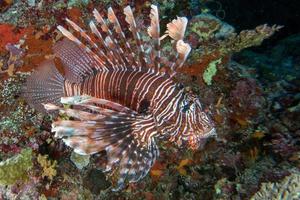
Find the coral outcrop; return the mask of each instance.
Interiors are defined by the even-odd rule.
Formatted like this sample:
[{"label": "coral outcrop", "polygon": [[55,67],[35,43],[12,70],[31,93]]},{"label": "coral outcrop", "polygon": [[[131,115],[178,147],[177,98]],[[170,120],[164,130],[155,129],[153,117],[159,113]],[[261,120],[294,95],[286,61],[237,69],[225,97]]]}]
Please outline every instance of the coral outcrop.
[{"label": "coral outcrop", "polygon": [[270,199],[275,200],[296,200],[300,199],[300,174],[298,173],[292,173],[292,174],[286,177],[280,182],[275,183],[271,182],[267,183],[263,183],[260,189],[251,199],[252,200]]}]

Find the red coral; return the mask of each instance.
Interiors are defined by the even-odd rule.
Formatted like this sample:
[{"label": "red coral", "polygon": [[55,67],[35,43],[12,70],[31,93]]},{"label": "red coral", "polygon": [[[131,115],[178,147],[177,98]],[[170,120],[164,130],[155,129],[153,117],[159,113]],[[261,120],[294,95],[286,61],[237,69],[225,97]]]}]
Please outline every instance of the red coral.
[{"label": "red coral", "polygon": [[19,147],[15,144],[10,144],[12,145],[6,144],[0,144],[0,148],[1,152],[6,153],[11,153],[15,154],[20,153],[21,149],[20,147]]},{"label": "red coral", "polygon": [[13,43],[17,43],[24,34],[25,33],[25,29],[19,29],[13,26],[14,25],[4,24],[0,24],[0,51],[5,49],[6,44],[10,43],[15,44]]},{"label": "red coral", "polygon": [[253,116],[262,108],[265,103],[265,101],[262,94],[262,90],[254,79],[249,78],[245,79],[244,79],[237,82],[235,87],[234,90],[232,90],[230,94],[230,98],[231,104],[236,115],[242,115],[246,118]]},{"label": "red coral", "polygon": [[271,139],[272,147],[273,151],[278,154],[283,158],[289,158],[295,153],[299,151],[298,143],[299,141],[299,135],[286,132],[287,133],[276,133],[272,135],[272,141]]},{"label": "red coral", "polygon": [[44,61],[47,56],[51,56],[52,52],[52,48],[53,42],[48,35],[49,28],[45,27],[44,26],[42,30],[37,30],[33,27],[29,27],[27,30],[26,35],[25,42],[22,46],[22,48],[27,49],[26,53],[26,57],[24,59],[24,64],[20,70],[18,71],[29,71],[36,67],[42,62]]}]

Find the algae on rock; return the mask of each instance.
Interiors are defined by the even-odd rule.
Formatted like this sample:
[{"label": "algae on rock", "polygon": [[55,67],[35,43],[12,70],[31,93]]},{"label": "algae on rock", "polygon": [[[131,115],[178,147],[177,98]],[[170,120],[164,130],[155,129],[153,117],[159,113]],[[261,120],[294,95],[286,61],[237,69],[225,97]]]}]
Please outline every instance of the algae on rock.
[{"label": "algae on rock", "polygon": [[20,154],[17,155],[4,161],[0,162],[0,184],[3,185],[12,185],[16,183],[16,181],[20,180],[25,181],[29,178],[28,177],[27,171],[31,169],[33,165],[32,160],[32,150],[30,149],[23,149]]},{"label": "algae on rock", "polygon": [[221,58],[211,62],[203,74],[203,78],[204,82],[208,85],[211,85],[212,84],[212,80],[213,76],[215,76],[217,72],[217,65],[220,64],[221,64]]}]

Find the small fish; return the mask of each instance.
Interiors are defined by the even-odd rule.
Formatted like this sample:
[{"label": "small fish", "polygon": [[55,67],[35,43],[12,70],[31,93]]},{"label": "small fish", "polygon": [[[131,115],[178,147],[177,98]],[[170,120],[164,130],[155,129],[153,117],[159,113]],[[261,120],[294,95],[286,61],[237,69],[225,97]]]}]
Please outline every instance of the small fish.
[{"label": "small fish", "polygon": [[[150,41],[144,42],[134,17],[132,9],[128,6],[124,9],[125,18],[134,42],[129,42],[129,38],[123,31],[117,18],[112,8],[107,9],[107,19],[104,19],[97,10],[93,11],[96,23],[92,20],[89,24],[91,35],[70,20],[66,19],[69,26],[74,30],[72,32],[61,26],[56,27],[66,38],[56,43],[53,49],[55,56],[59,58],[64,68],[64,76],[59,72],[55,65],[54,60],[47,60],[28,78],[24,92],[27,102],[38,110],[43,111],[58,110],[71,118],[67,120],[59,120],[52,123],[52,131],[77,153],[82,154],[93,154],[105,150],[108,157],[108,162],[105,171],[118,169],[118,176],[117,190],[123,188],[126,182],[136,182],[145,177],[159,155],[159,151],[156,142],[160,140],[166,140],[195,149],[199,147],[204,139],[216,134],[213,123],[202,107],[198,97],[187,91],[174,81],[176,70],[182,67],[191,49],[190,45],[183,41],[185,31],[188,21],[186,17],[178,17],[168,24],[166,34],[160,35],[159,15],[157,6],[151,4],[151,23],[147,30]],[[165,40],[167,36],[171,38],[171,42],[174,48],[174,52],[161,52],[161,40]],[[70,108],[63,107],[62,104],[70,104]],[[80,35],[80,39],[73,34]]]}]

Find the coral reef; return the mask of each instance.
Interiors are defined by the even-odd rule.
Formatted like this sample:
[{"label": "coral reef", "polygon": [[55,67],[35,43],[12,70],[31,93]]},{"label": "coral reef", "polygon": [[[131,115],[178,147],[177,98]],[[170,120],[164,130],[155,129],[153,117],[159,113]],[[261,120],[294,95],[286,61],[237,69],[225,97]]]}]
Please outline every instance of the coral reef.
[{"label": "coral reef", "polygon": [[196,81],[198,85],[204,83],[210,85],[211,80],[218,78],[216,71],[224,73],[225,68],[229,63],[231,55],[244,49],[247,48],[260,45],[263,41],[271,36],[282,27],[274,25],[275,26],[262,25],[258,26],[253,30],[244,30],[237,34],[232,26],[209,14],[201,14],[193,17],[190,21],[191,26],[187,27],[187,37],[189,42],[193,48],[187,66],[180,71],[188,75],[196,77]]},{"label": "coral reef", "polygon": [[281,200],[295,200],[300,198],[300,174],[298,173],[292,173],[292,174],[284,178],[281,182],[277,183],[270,182],[268,183],[263,183],[260,189],[251,199],[252,200],[268,199]]},{"label": "coral reef", "polygon": [[22,86],[28,74],[29,73],[18,73],[12,76],[5,80],[0,83],[0,134],[1,138],[0,143],[0,150],[1,148],[0,156],[4,159],[13,155],[20,152],[21,149],[29,147],[34,149],[38,149],[38,144],[42,142],[38,136],[43,134],[37,134],[36,137],[31,137],[34,133],[39,131],[44,121],[44,117],[40,114],[35,113],[35,111],[26,104],[22,98],[20,98],[20,94]]},{"label": "coral reef", "polygon": [[239,33],[236,33],[234,28],[228,24],[211,15],[207,14],[204,14],[193,17],[190,22],[192,25],[188,29],[188,39],[194,48],[200,48],[201,50],[200,57],[211,53],[218,52],[220,56],[226,56],[226,55],[241,51],[243,49],[248,48],[252,46],[256,46],[261,44],[263,40],[267,39],[271,36],[282,27],[273,25],[275,26],[262,25],[258,26],[253,30],[244,30]]},{"label": "coral reef", "polygon": [[[5,0],[0,2],[0,158],[0,199],[183,199],[273,199],[282,197],[299,199],[299,190],[300,144],[300,69],[299,34],[279,40],[277,44],[264,49],[254,48],[279,30],[282,26],[256,25],[246,25],[247,29],[258,26],[252,30],[241,30],[240,26],[231,26],[227,18],[220,18],[231,14],[217,1],[212,0],[170,1],[161,0],[151,1],[123,1],[90,1],[86,0],[54,1],[15,1]],[[148,27],[149,6],[152,2],[159,4],[162,27],[161,33],[165,30],[165,23],[178,16],[188,16],[189,20],[185,42],[191,43],[192,51],[185,66],[179,71],[184,73],[176,78],[182,82],[187,91],[194,91],[199,94],[204,110],[210,113],[217,126],[218,137],[207,141],[204,149],[191,152],[184,149],[177,149],[169,144],[159,145],[162,154],[146,178],[136,184],[131,184],[124,190],[118,193],[111,192],[111,184],[102,171],[106,158],[105,152],[88,157],[77,155],[59,140],[53,138],[50,121],[57,116],[38,113],[29,107],[22,98],[21,91],[28,74],[47,58],[54,58],[51,48],[62,36],[56,29],[56,25],[65,25],[65,17],[69,18],[84,27],[90,19],[94,8],[102,11],[109,6],[113,6],[121,22],[121,27],[126,26],[121,14],[124,6],[129,5],[135,8],[134,13],[138,18],[137,22],[140,29]],[[174,47],[165,45],[163,39],[162,47],[167,50]],[[6,170],[19,168],[15,173],[7,173]],[[142,18],[146,20],[145,24],[140,23]]]}]

